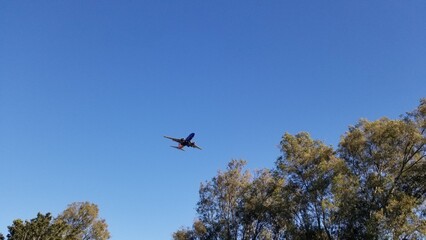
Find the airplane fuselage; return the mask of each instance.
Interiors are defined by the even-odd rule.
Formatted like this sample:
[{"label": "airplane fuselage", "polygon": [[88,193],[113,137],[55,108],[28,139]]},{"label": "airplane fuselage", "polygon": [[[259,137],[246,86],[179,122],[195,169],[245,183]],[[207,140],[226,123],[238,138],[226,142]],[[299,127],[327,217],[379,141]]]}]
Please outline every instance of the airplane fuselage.
[{"label": "airplane fuselage", "polygon": [[189,134],[185,139],[180,139],[184,141],[181,141],[178,148],[181,149],[186,146],[189,146],[193,143],[191,142],[192,138],[196,135],[193,133]]},{"label": "airplane fuselage", "polygon": [[185,140],[186,143],[190,143],[190,142],[195,135],[195,133],[190,133],[192,134],[189,134],[187,138]]}]

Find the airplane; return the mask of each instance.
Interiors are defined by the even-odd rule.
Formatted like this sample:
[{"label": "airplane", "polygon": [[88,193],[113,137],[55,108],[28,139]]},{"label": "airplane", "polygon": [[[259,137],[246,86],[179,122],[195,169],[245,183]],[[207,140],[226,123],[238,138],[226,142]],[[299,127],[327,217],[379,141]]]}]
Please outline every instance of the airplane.
[{"label": "airplane", "polygon": [[180,144],[177,146],[170,146],[183,151],[185,150],[183,149],[185,146],[190,147],[196,148],[201,150],[201,148],[194,143],[196,142],[191,142],[192,139],[195,135],[195,133],[190,133],[185,139],[183,138],[176,138],[165,136],[164,137],[172,140]]}]

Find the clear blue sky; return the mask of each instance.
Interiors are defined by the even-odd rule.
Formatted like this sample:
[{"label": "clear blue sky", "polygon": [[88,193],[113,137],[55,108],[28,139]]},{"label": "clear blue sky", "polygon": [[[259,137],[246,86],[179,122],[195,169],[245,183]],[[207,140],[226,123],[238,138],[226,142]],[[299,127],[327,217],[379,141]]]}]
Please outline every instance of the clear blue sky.
[{"label": "clear blue sky", "polygon": [[[260,0],[232,1],[185,0],[181,1],[98,1],[76,0],[46,1],[21,1],[1,0],[0,6],[0,230],[4,235],[13,220],[34,218],[38,212],[57,214],[66,208],[67,204],[78,201],[89,201],[99,205],[101,217],[106,219],[113,239],[127,240],[142,239],[158,240],[171,239],[171,234],[181,226],[190,226],[195,218],[199,184],[210,179],[232,159],[246,159],[250,170],[272,167],[280,152],[276,146],[284,132],[295,133],[306,130],[315,138],[335,146],[344,132],[361,118],[373,120],[383,116],[394,118],[417,107],[420,98],[426,96],[426,1],[365,0],[349,1]],[[196,132],[195,140],[204,150],[192,149],[182,152],[169,147],[172,143],[161,136],[184,137],[191,132]]]}]

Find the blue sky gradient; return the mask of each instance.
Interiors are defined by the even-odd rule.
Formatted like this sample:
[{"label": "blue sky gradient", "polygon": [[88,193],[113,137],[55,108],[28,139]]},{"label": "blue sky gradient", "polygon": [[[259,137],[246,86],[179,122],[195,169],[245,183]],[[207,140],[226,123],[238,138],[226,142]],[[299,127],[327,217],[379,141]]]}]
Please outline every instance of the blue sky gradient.
[{"label": "blue sky gradient", "polygon": [[[0,1],[0,232],[6,234],[13,220],[34,218],[38,212],[58,214],[71,202],[90,201],[99,205],[101,217],[106,219],[113,239],[171,239],[171,234],[181,226],[190,226],[195,218],[199,184],[210,179],[232,159],[246,159],[249,169],[271,168],[280,153],[277,147],[284,132],[295,133],[306,131],[316,138],[336,147],[341,135],[361,118],[375,120],[383,116],[394,118],[415,108],[426,92],[426,2],[421,0],[405,1],[385,0],[335,1],[276,1],[203,1],[88,1],[84,0],[42,1]],[[204,150],[191,149],[181,152],[169,147],[172,143],[161,136],[186,137],[191,131],[196,133],[195,140]]]}]

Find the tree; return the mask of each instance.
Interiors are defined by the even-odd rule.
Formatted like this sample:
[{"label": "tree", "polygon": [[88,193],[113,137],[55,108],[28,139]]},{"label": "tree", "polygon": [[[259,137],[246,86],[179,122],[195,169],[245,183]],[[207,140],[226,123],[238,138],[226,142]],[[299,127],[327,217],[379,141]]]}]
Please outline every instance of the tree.
[{"label": "tree", "polygon": [[278,175],[289,182],[284,187],[288,196],[292,198],[297,204],[294,208],[292,219],[294,225],[297,230],[288,232],[293,235],[303,235],[307,239],[332,239],[332,224],[331,219],[333,208],[332,206],[333,198],[331,191],[331,186],[333,179],[342,167],[343,163],[341,160],[335,157],[333,149],[320,141],[311,139],[308,133],[303,132],[293,136],[287,133],[283,136],[281,143],[283,154],[276,162]]},{"label": "tree", "polygon": [[217,176],[200,186],[200,197],[197,210],[199,218],[191,228],[182,228],[173,235],[174,239],[237,239],[257,239],[425,239],[426,232],[426,99],[422,99],[417,109],[404,115],[401,119],[393,120],[382,118],[376,121],[361,120],[344,134],[336,150],[320,141],[312,139],[308,133],[284,134],[281,143],[282,156],[277,159],[275,169],[258,171],[253,178],[247,171],[243,173],[244,161],[231,161],[226,172],[219,172]]},{"label": "tree", "polygon": [[7,238],[9,240],[43,239],[44,240],[61,240],[63,236],[65,229],[68,227],[62,223],[54,222],[52,217],[50,213],[44,214],[38,213],[36,218],[30,220],[25,222],[19,219],[15,220],[12,225],[8,227],[9,231]]},{"label": "tree", "polygon": [[351,184],[343,184],[343,188],[352,189],[351,197],[342,200],[346,202],[350,199],[354,199],[353,204],[340,203],[349,208],[343,210],[352,209],[352,217],[345,213],[341,214],[349,218],[341,219],[340,225],[342,233],[357,233],[362,238],[376,238],[380,236],[394,238],[415,238],[426,235],[426,224],[424,216],[424,205],[426,190],[426,162],[425,155],[426,145],[425,130],[426,102],[423,98],[418,108],[400,120],[392,120],[385,118],[372,122],[363,119],[355,126],[349,128],[339,145],[339,154],[345,161],[350,170]]},{"label": "tree", "polygon": [[196,239],[193,236],[193,231],[187,228],[186,229],[182,227],[182,228],[174,233],[173,234],[173,239],[176,240],[185,240]]},{"label": "tree", "polygon": [[245,165],[245,161],[239,160],[232,160],[229,164],[226,172],[219,171],[217,176],[210,181],[201,184],[199,192],[200,199],[197,205],[197,210],[199,219],[194,222],[192,229],[187,229],[183,228],[173,234],[173,239],[242,239],[247,230],[243,222],[243,216],[242,211],[244,203],[244,194],[249,184],[251,175],[247,172],[242,172]]},{"label": "tree", "polygon": [[201,221],[197,220],[196,220],[193,225],[192,229],[182,227],[182,228],[174,233],[173,234],[173,239],[176,240],[195,240],[197,239],[204,240],[211,239],[208,236],[207,230],[205,226]]},{"label": "tree", "polygon": [[[96,205],[86,202],[84,203],[73,203],[60,215],[55,219],[48,213],[44,215],[40,213],[38,213],[36,218],[29,220],[23,221],[19,219],[13,221],[12,225],[8,227],[9,231],[7,238],[9,240],[104,240],[110,237],[105,220],[101,219],[98,219],[98,209]],[[4,239],[3,235],[0,234],[0,240]]]},{"label": "tree", "polygon": [[108,226],[104,219],[99,219],[99,210],[96,204],[91,203],[87,202],[77,202],[69,205],[67,209],[61,213],[55,221],[55,222],[59,223],[63,223],[69,226],[65,234],[65,239],[74,240],[72,239],[87,240],[104,240],[110,238],[110,234],[107,228]]},{"label": "tree", "polygon": [[272,174],[274,173],[267,169],[256,171],[256,175],[247,187],[243,197],[242,206],[240,213],[244,230],[242,237],[242,239],[259,239],[260,237],[263,239],[274,239],[280,236],[282,230],[286,228],[287,212],[285,211],[274,211],[280,209],[284,205],[290,206],[284,197],[281,200],[281,190],[282,182]]},{"label": "tree", "polygon": [[197,210],[200,220],[206,229],[206,237],[209,239],[237,239],[241,230],[239,211],[243,200],[243,194],[249,182],[250,174],[247,172],[241,172],[246,162],[241,160],[240,161],[234,160],[228,164],[228,171],[224,172],[219,172],[217,177],[215,177],[209,182],[205,184],[201,184],[199,193],[200,197]]},{"label": "tree", "polygon": [[200,186],[200,197],[197,210],[199,219],[195,221],[191,229],[187,228],[182,228],[173,234],[173,239],[177,240],[182,239],[245,239],[279,239],[285,229],[289,226],[288,221],[288,211],[281,206],[288,206],[290,201],[282,200],[283,195],[282,188],[282,179],[276,178],[272,171],[265,169],[257,171],[253,178],[249,172],[242,170],[245,165],[245,161],[239,160],[232,160],[228,165],[227,171],[223,172],[219,171],[216,177]]}]

